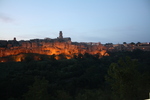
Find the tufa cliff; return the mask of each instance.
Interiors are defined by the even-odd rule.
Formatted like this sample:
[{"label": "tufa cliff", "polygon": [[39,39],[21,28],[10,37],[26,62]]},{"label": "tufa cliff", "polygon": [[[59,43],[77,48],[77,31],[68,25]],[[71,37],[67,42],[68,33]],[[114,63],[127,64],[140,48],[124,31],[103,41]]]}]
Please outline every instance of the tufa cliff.
[{"label": "tufa cliff", "polygon": [[[71,38],[63,38],[63,36],[62,31],[60,31],[59,35],[60,36],[55,39],[46,38],[44,39],[34,39],[27,41],[22,41],[24,40],[18,41],[17,41],[15,37],[13,40],[4,41],[6,40],[0,40],[0,57],[4,57],[14,55],[30,53],[34,53],[46,55],[56,55],[56,60],[57,59],[60,59],[57,56],[58,55],[63,54],[65,55],[67,59],[69,59],[73,58],[74,55],[83,54],[87,53],[93,55],[99,55],[99,57],[105,56],[109,55],[106,52],[106,48],[100,43],[91,43],[93,42],[88,43],[82,42],[83,43],[73,42],[72,43]],[[16,59],[16,61],[21,61],[22,58],[23,60],[23,55]],[[1,60],[0,62],[6,62]]]}]

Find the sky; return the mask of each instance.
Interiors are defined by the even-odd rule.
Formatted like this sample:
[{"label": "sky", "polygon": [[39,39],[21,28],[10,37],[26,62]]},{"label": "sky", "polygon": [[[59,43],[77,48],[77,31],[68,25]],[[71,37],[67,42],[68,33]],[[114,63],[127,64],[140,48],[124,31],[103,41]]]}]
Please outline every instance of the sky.
[{"label": "sky", "polygon": [[128,43],[135,42],[135,43],[140,42],[150,42],[150,0],[0,0],[0,40],[12,40],[15,36],[18,41],[21,40],[37,39],[52,38],[57,38],[59,34],[59,31],[62,31],[64,37],[71,37],[72,42],[101,42],[102,44],[107,43],[114,43],[114,44],[126,42]]}]

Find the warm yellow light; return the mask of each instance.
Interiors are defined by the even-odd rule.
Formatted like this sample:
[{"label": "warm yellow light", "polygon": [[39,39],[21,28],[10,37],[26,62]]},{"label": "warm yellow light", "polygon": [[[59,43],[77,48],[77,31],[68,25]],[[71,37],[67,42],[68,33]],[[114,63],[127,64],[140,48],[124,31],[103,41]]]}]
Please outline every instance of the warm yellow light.
[{"label": "warm yellow light", "polygon": [[21,58],[17,58],[16,61],[16,62],[20,62],[21,60]]}]

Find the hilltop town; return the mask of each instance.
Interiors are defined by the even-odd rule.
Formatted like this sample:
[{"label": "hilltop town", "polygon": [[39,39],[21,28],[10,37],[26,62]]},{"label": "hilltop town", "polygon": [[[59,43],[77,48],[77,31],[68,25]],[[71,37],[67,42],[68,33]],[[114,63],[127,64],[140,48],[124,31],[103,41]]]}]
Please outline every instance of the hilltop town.
[{"label": "hilltop town", "polygon": [[133,42],[129,43],[124,42],[123,44],[117,44],[107,43],[103,45],[108,49],[106,50],[110,52],[123,51],[132,51],[136,49],[139,49],[145,51],[150,51],[150,43],[149,42],[141,43],[140,42],[136,43]]},{"label": "hilltop town", "polygon": [[[47,38],[43,39],[33,39],[26,41],[20,40],[22,41],[17,41],[15,37],[13,40],[3,41],[2,39],[0,42],[0,57],[3,57],[8,56],[21,54],[28,53],[34,53],[48,55],[58,55],[63,54],[65,55],[67,59],[69,59],[73,58],[74,55],[83,54],[87,53],[93,55],[99,55],[99,57],[106,56],[109,54],[106,51],[106,47],[104,46],[100,43],[91,43],[93,42],[88,43],[84,43],[72,42],[70,37],[64,38],[63,35],[62,31],[59,32],[59,37],[58,37],[54,39]],[[22,58],[21,57],[16,61],[21,61]],[[55,58],[58,59],[60,58]]]},{"label": "hilltop town", "polygon": [[[61,30],[58,37],[54,39],[49,38],[41,39],[33,39],[25,41],[23,40],[19,41],[15,38],[12,40],[7,40],[9,41],[4,40],[0,40],[0,57],[4,57],[9,56],[22,54],[33,53],[41,54],[46,55],[58,55],[62,54],[65,55],[66,58],[69,59],[73,58],[74,55],[78,56],[78,54],[82,54],[84,55],[86,53],[93,55],[98,55],[100,59],[102,56],[106,56],[110,55],[106,52],[123,51],[132,51],[135,49],[140,49],[146,51],[150,51],[150,43],[136,43],[138,44],[133,43],[127,44],[128,43],[118,44],[114,44],[110,43],[102,44],[100,42],[96,43],[90,42],[72,42],[70,37],[65,37],[64,39],[63,34]],[[23,58],[24,57],[20,55],[20,57],[17,57],[16,61],[21,61]],[[56,56],[56,60],[60,58]],[[3,62],[2,60],[1,62]]]}]

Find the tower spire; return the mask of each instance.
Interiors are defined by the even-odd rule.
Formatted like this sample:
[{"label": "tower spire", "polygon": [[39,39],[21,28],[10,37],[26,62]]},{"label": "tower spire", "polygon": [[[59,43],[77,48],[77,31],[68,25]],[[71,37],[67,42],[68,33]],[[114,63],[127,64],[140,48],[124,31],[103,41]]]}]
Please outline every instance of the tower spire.
[{"label": "tower spire", "polygon": [[59,38],[63,38],[63,34],[61,30],[59,33]]}]

